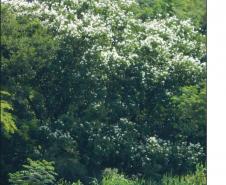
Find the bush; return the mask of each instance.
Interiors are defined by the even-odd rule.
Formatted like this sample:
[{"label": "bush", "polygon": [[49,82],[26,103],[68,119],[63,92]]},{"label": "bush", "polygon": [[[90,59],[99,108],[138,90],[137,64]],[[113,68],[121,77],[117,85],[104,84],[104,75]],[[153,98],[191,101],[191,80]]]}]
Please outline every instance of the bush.
[{"label": "bush", "polygon": [[120,185],[135,185],[134,181],[127,179],[126,179],[124,175],[117,173],[119,172],[115,169],[111,170],[113,169],[106,169],[104,172],[102,182],[101,180],[101,185],[117,185],[115,184]]},{"label": "bush", "polygon": [[12,173],[9,174],[9,182],[14,185],[48,185],[55,184],[56,179],[55,178],[57,174],[54,170],[53,162],[49,162],[44,160],[40,161],[34,161],[30,159],[28,159],[28,165],[23,165],[23,170]]},{"label": "bush", "polygon": [[[102,180],[100,183],[100,185],[159,185],[158,183],[150,179],[148,180],[141,179],[135,178],[128,178],[124,176],[125,175],[119,173],[117,169],[105,169]],[[95,185],[98,185],[98,183],[95,183]]]}]

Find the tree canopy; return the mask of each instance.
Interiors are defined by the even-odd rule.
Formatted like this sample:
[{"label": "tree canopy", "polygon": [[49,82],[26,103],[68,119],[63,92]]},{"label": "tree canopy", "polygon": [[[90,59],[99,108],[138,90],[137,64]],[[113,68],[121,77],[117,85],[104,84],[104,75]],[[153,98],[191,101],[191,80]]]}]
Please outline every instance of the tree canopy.
[{"label": "tree canopy", "polygon": [[[79,179],[86,184],[90,182],[90,177],[99,178],[104,168],[116,168],[130,177],[135,176],[141,178],[158,180],[162,178],[164,174],[182,175],[195,170],[198,163],[205,163],[206,135],[206,36],[200,30],[200,25],[205,11],[201,8],[202,12],[190,11],[194,7],[205,6],[204,2],[195,1],[190,4],[186,1],[163,1],[105,0],[57,0],[21,1],[14,0],[2,3],[1,18],[1,56],[2,64],[1,71],[2,95],[9,97],[1,100],[1,124],[10,137],[3,135],[2,145],[6,147],[2,153],[1,166],[4,166],[1,177],[3,183],[8,184],[8,173],[12,173],[10,183],[15,184],[28,176],[33,179],[31,172],[38,171],[48,184],[48,177],[54,182],[63,179],[67,181],[75,181]],[[44,170],[55,170],[48,161],[54,161],[57,177],[49,175]],[[29,166],[24,166],[27,172],[19,171],[29,157]]]}]

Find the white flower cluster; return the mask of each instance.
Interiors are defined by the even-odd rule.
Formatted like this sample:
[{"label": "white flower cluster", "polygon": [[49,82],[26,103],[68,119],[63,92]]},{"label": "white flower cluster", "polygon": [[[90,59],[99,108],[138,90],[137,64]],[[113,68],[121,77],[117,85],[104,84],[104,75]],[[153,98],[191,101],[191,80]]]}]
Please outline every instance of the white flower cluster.
[{"label": "white flower cluster", "polygon": [[[165,159],[166,159],[171,156],[172,157],[173,155],[175,159],[183,161],[184,159],[186,160],[185,162],[190,164],[192,165],[196,165],[200,158],[201,158],[204,156],[204,152],[202,146],[198,143],[194,144],[183,141],[179,143],[173,143],[167,140],[164,140],[157,137],[151,137],[147,140],[148,142],[148,147],[151,155],[163,155]],[[170,161],[169,158],[168,161]]]},{"label": "white flower cluster", "polygon": [[121,159],[120,156],[126,155],[127,157],[128,168],[143,167],[151,166],[160,160],[165,162],[164,163],[167,167],[176,160],[179,168],[180,165],[191,165],[195,166],[197,163],[204,155],[203,149],[199,143],[195,144],[184,142],[173,143],[168,140],[163,140],[156,136],[149,137],[146,141],[142,142],[139,138],[141,137],[140,132],[136,128],[136,124],[130,121],[126,118],[121,118],[118,123],[112,125],[99,122],[86,122],[79,125],[79,131],[83,130],[87,133],[88,137],[88,145],[91,149],[90,158],[94,155],[99,159],[98,164],[106,160],[109,160],[108,155],[116,157],[123,162],[123,158]]},{"label": "white flower cluster", "polygon": [[[24,0],[12,0],[7,2],[14,10],[19,15],[39,18],[43,24],[51,30],[57,31],[57,37],[63,37],[67,36],[82,40],[87,46],[87,50],[81,55],[81,62],[85,63],[89,62],[93,59],[99,57],[100,66],[105,65],[109,70],[109,62],[112,69],[122,66],[129,66],[132,64],[143,61],[145,66],[148,66],[146,72],[142,75],[145,81],[146,76],[151,73],[155,75],[157,79],[161,79],[167,76],[169,67],[179,62],[191,62],[196,66],[200,66],[200,59],[205,53],[205,43],[196,41],[196,37],[200,37],[200,34],[196,31],[189,20],[185,21],[178,20],[175,16],[164,19],[156,19],[143,22],[135,17],[132,12],[128,11],[130,5],[135,4],[136,0],[119,0],[115,1],[107,0],[93,0],[89,1],[81,0],[70,0],[52,3],[34,1],[30,3]],[[146,53],[144,53],[143,49],[146,49]]]},{"label": "white flower cluster", "polygon": [[61,120],[57,120],[56,122],[55,120],[55,124],[59,126],[60,124],[60,127],[63,127],[61,128],[54,128],[54,129],[49,125],[48,124],[40,126],[39,129],[41,132],[45,133],[46,137],[46,139],[51,140],[55,140],[66,143],[70,143],[70,145],[75,145],[76,143],[74,139],[71,135],[69,131],[65,131],[62,129],[64,126],[64,124]]}]

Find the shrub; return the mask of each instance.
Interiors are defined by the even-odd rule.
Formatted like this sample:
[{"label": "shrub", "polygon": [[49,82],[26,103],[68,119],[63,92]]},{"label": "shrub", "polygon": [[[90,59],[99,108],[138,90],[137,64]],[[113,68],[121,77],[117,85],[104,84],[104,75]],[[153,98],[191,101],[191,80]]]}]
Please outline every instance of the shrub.
[{"label": "shrub", "polygon": [[120,175],[116,169],[111,170],[113,169],[107,169],[104,171],[103,178],[100,184],[103,185],[117,185],[115,184],[120,185],[135,185],[135,182],[129,179],[125,178],[125,176],[121,174]]},{"label": "shrub", "polygon": [[40,161],[39,160],[35,161],[28,159],[28,163],[27,165],[23,165],[23,170],[18,171],[14,173],[10,173],[9,176],[9,182],[14,185],[48,185],[55,184],[55,177],[57,174],[54,170],[53,162],[49,162],[44,160]]}]

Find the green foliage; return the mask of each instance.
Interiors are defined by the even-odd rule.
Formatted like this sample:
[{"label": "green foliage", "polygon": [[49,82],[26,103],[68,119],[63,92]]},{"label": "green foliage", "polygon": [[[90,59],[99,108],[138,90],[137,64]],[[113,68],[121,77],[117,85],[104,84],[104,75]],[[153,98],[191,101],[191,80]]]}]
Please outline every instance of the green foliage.
[{"label": "green foliage", "polygon": [[23,165],[23,169],[14,173],[10,173],[9,176],[9,182],[14,185],[48,185],[55,184],[56,178],[55,180],[55,175],[56,177],[57,173],[55,173],[53,164],[54,163],[43,160],[41,161],[34,161],[30,159],[28,159],[28,163],[27,165]]},{"label": "green foliage", "polygon": [[197,165],[197,168],[195,173],[193,174],[180,177],[164,176],[162,182],[163,185],[194,185],[206,185],[207,183],[206,171],[204,167],[201,165]]},{"label": "green foliage", "polygon": [[80,180],[78,181],[71,184],[73,185],[83,185]]},{"label": "green foliage", "polygon": [[15,120],[11,112],[12,111],[13,111],[12,105],[10,103],[3,99],[4,98],[7,96],[11,96],[10,95],[8,92],[4,91],[0,91],[1,95],[1,100],[0,104],[1,110],[1,114],[0,116],[1,120],[0,121],[2,129],[0,130],[6,135],[13,134],[17,129],[15,122]]},{"label": "green foliage", "polygon": [[195,185],[207,185],[206,170],[202,165],[197,165],[195,173],[183,176],[176,176],[166,175],[159,181],[154,181],[150,179],[149,180],[139,179],[131,179],[121,174],[115,169],[105,169],[102,179],[100,183],[96,183],[95,185],[143,185]]},{"label": "green foliage", "polygon": [[182,19],[191,19],[198,28],[206,29],[206,0],[136,0],[139,4],[139,6],[133,6],[132,9],[138,17],[144,20],[146,19],[155,17],[161,15],[161,16],[165,16],[168,14],[172,16],[173,15],[174,15]]},{"label": "green foliage", "polygon": [[203,158],[204,154],[203,147],[199,144],[195,144],[189,143],[182,141],[172,142],[153,137],[151,137],[150,139],[149,137],[148,150],[148,155],[146,154],[149,157],[144,161],[147,163],[143,168],[147,170],[145,174],[154,178],[154,177],[158,177],[158,175],[162,172],[166,173],[170,171],[174,174],[183,174],[190,170],[194,170],[197,163]]},{"label": "green foliage", "polygon": [[106,169],[103,175],[103,178],[100,184],[103,185],[116,185],[114,184],[123,185],[134,185],[134,181],[130,180],[125,178],[124,175],[118,174],[117,170]]},{"label": "green foliage", "polygon": [[41,24],[38,19],[33,19],[30,17],[17,15],[11,10],[9,6],[1,2],[1,52],[1,86],[10,93],[10,97],[1,94],[1,126],[3,125],[2,131],[6,133],[7,131],[16,133],[10,135],[10,139],[5,137],[1,140],[1,145],[5,147],[1,152],[1,166],[5,166],[1,171],[1,180],[3,184],[7,184],[7,173],[17,170],[27,158],[36,155],[36,148],[41,145],[36,143],[35,138],[37,129],[37,125],[41,122],[45,114],[43,110],[45,109],[42,95],[37,92],[34,77],[37,73],[44,69],[47,62],[51,62],[51,59],[57,46],[56,42],[53,38]]},{"label": "green foliage", "polygon": [[83,185],[79,179],[77,182],[72,183],[67,181],[63,179],[62,179],[58,181],[57,180],[57,185]]},{"label": "green foliage", "polygon": [[[181,89],[179,94],[171,97],[173,109],[172,110],[175,116],[173,127],[179,131],[178,133],[182,135],[187,136],[188,140],[192,142],[201,142],[204,147],[206,144],[206,110],[206,97],[207,99],[206,90],[206,86],[204,82],[204,84],[193,86],[186,86],[182,88]],[[192,133],[196,133],[195,135]]]},{"label": "green foliage", "polygon": [[189,18],[193,20],[193,21],[197,26],[204,27],[206,26],[206,5],[207,1],[205,0],[172,0],[172,11],[179,17],[184,19]]},{"label": "green foliage", "polygon": [[71,185],[71,183],[63,179],[61,179],[57,181],[57,185]]},{"label": "green foliage", "polygon": [[[4,88],[11,94],[9,99],[0,100],[4,120],[3,127],[9,133],[16,131],[10,138],[4,138],[2,142],[5,147],[0,164],[3,168],[3,183],[7,184],[7,174],[11,173],[9,182],[16,183],[21,178],[24,182],[33,178],[38,181],[38,177],[32,175],[31,171],[36,169],[40,173],[47,171],[49,176],[42,175],[43,178],[52,178],[51,182],[59,185],[80,184],[79,179],[85,184],[90,183],[91,179],[100,177],[102,169],[109,168],[116,168],[125,175],[120,174],[114,170],[107,170],[102,178],[101,185],[121,184],[125,185],[156,184],[146,179],[154,179],[160,181],[164,174],[172,172],[172,176],[186,174],[194,171],[196,164],[205,161],[203,150],[206,146],[205,138],[206,126],[206,97],[205,36],[197,30],[191,21],[184,19],[193,16],[198,23],[203,15],[203,3],[194,0],[190,5],[188,1],[165,0],[139,1],[139,5],[133,0],[103,0],[77,1],[71,0],[63,1],[53,0],[49,1],[43,0],[32,2],[12,0],[2,4],[2,37],[1,48],[2,66],[1,71]],[[55,173],[52,164],[46,163],[52,169],[46,169],[43,161],[30,161],[30,165],[24,165],[25,170],[16,172],[27,157],[38,159],[45,159],[49,161],[54,161],[56,171],[60,180],[55,181]],[[196,4],[198,9],[190,11]],[[159,12],[164,15],[158,17]],[[170,17],[176,13],[177,17]]]}]

